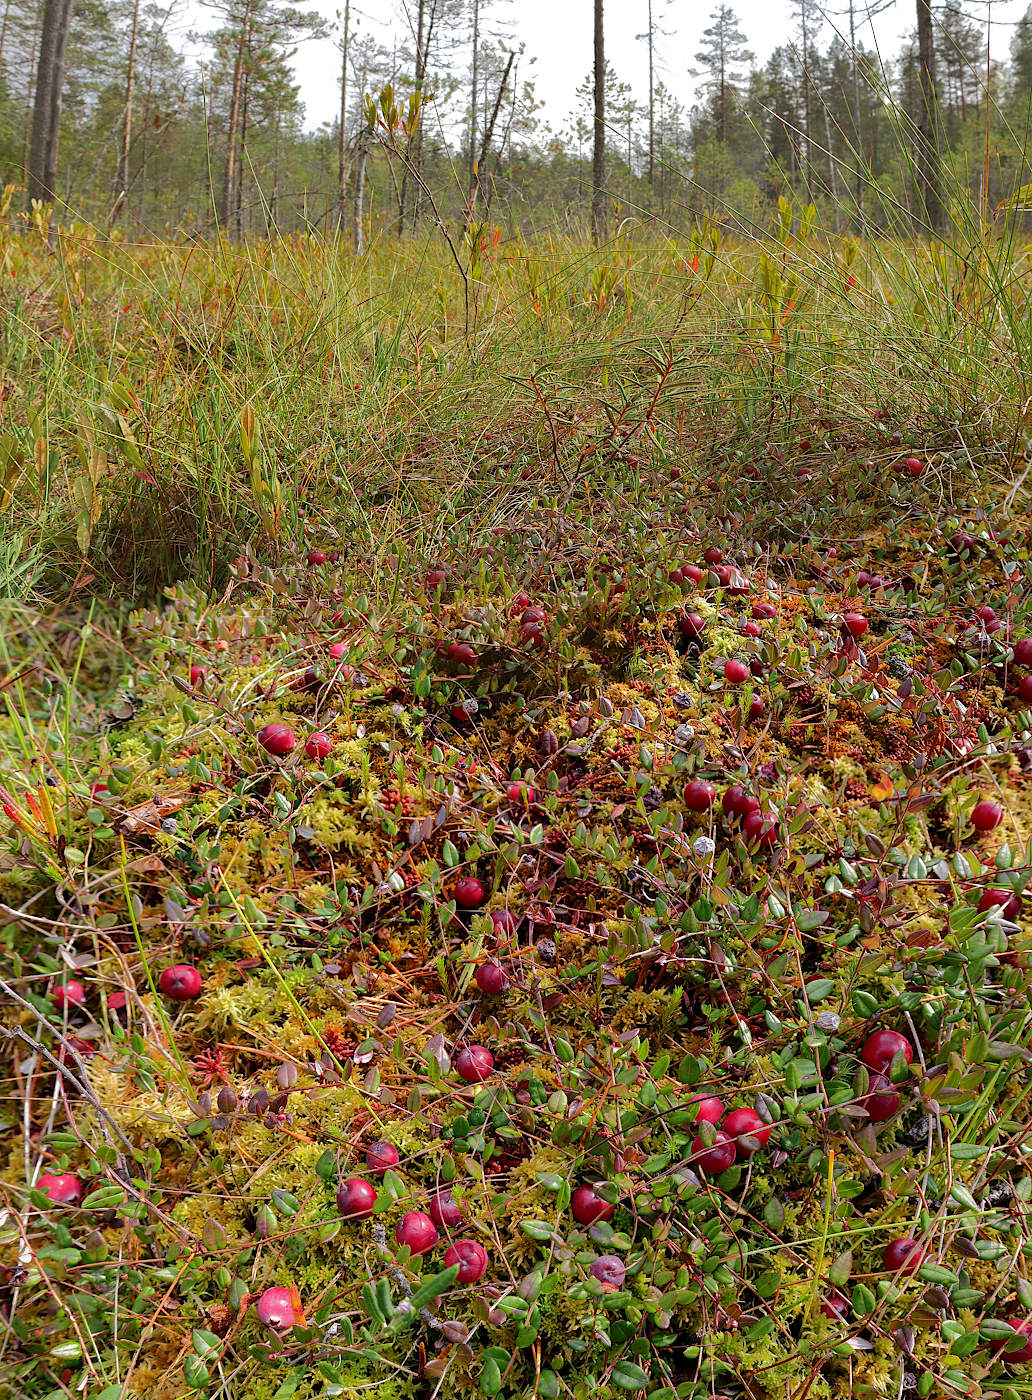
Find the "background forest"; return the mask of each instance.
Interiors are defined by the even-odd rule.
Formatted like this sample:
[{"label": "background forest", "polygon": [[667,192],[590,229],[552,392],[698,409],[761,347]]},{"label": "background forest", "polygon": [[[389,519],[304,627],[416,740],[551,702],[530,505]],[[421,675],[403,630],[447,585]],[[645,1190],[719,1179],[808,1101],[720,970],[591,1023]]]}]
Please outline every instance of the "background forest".
[{"label": "background forest", "polygon": [[[210,232],[217,221],[236,235],[353,221],[356,178],[361,170],[363,226],[410,229],[427,211],[406,171],[414,162],[443,213],[460,211],[476,182],[481,208],[529,233],[560,210],[574,232],[586,221],[591,196],[593,80],[582,80],[572,120],[556,130],[535,92],[529,55],[515,42],[512,6],[501,0],[425,0],[399,9],[389,45],[363,33],[349,0],[334,22],[285,0],[215,0],[200,10],[138,0],[4,0],[0,21],[0,182],[22,188],[32,161],[33,140],[49,122],[58,135],[30,193],[53,192],[66,211],[105,224],[124,220],[154,232]],[[912,139],[923,110],[917,34],[893,56],[879,55],[855,38],[867,7],[851,6],[831,22],[815,0],[798,0],[792,30],[763,66],[754,65],[748,37],[732,8],[722,4],[698,21],[696,66],[678,81],[660,79],[659,53],[669,26],[686,22],[669,0],[640,5],[651,80],[641,93],[622,81],[618,61],[606,63],[607,191],[614,217],[657,215],[677,229],[704,212],[764,222],[777,196],[794,192],[814,202],[829,230],[890,228],[913,207]],[[985,6],[936,5],[929,40],[948,186],[994,204],[1029,179],[1025,150],[1032,89],[1032,9],[1009,27],[1009,61],[987,60]],[[330,34],[340,46],[340,122],[308,130],[292,57],[312,36]],[[377,141],[366,141],[365,96],[390,84],[403,103],[420,93],[427,104],[405,160],[388,164]],[[49,73],[51,91],[37,93],[41,72]]]}]

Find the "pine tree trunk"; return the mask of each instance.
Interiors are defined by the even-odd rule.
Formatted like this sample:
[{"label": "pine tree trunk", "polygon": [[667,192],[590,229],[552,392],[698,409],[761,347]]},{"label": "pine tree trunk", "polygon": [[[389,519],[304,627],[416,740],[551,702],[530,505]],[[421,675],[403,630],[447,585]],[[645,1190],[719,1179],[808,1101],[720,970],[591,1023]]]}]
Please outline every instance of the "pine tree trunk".
[{"label": "pine tree trunk", "polygon": [[347,190],[349,169],[346,127],[347,111],[347,69],[349,53],[349,44],[350,0],[345,0],[343,27],[341,78],[340,125],[338,148],[338,187],[337,191],[338,213],[338,227],[343,228],[346,215]]},{"label": "pine tree trunk", "polygon": [[369,142],[371,133],[368,125],[363,125],[358,134],[356,153],[352,230],[354,253],[360,257],[365,251],[364,203]]},{"label": "pine tree trunk", "polygon": [[593,122],[592,201],[591,211],[593,240],[596,245],[603,243],[607,235],[606,195],[605,96],[604,0],[594,0],[594,118]]},{"label": "pine tree trunk", "polygon": [[477,160],[476,153],[477,131],[477,108],[479,71],[478,60],[480,0],[472,0],[473,11],[472,40],[473,47],[472,56],[468,170],[467,188],[470,192],[471,205],[477,179]]},{"label": "pine tree trunk", "polygon": [[917,178],[921,217],[927,229],[934,234],[940,234],[945,228],[945,210],[941,192],[939,124],[935,70],[935,60],[930,0],[917,0],[918,72],[919,87],[916,118]]},{"label": "pine tree trunk", "polygon": [[55,199],[60,118],[62,105],[66,49],[73,8],[73,0],[45,0],[31,125],[28,179],[28,201],[51,202]]},{"label": "pine tree trunk", "polygon": [[237,138],[239,126],[244,69],[244,59],[247,41],[247,32],[250,20],[251,0],[247,2],[241,21],[234,66],[225,158],[223,189],[219,216],[223,229],[227,231],[234,209],[234,196],[237,174]]},{"label": "pine tree trunk", "polygon": [[131,147],[136,58],[138,42],[140,0],[134,0],[125,92],[123,128],[118,170],[116,181],[115,201],[110,218],[112,223],[122,214],[127,212],[130,177],[130,153]]},{"label": "pine tree trunk", "polygon": [[655,154],[655,120],[654,53],[653,0],[648,0],[648,77],[649,99],[649,125],[648,178],[650,192],[654,192]]}]

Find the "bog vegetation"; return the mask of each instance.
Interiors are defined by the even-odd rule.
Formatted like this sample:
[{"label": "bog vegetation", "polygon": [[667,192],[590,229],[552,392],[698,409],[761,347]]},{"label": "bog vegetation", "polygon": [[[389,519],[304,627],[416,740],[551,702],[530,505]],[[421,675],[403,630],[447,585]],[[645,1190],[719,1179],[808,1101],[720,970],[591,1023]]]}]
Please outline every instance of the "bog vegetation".
[{"label": "bog vegetation", "polygon": [[512,1398],[682,1400],[1014,1400],[1032,1391],[1030,929],[1024,903],[1032,862],[1032,604],[1029,600],[1030,246],[1013,188],[993,214],[933,141],[943,237],[928,238],[929,165],[900,156],[903,236],[786,180],[750,235],[723,211],[628,221],[605,199],[608,239],[539,232],[445,203],[409,143],[424,109],[391,87],[362,106],[381,175],[404,173],[441,222],[413,239],[362,216],[363,254],[347,230],[289,227],[260,238],[144,238],[9,191],[0,238],[3,324],[0,460],[0,1036],[4,1045],[0,1175],[0,1378],[28,1400],[259,1400]]}]

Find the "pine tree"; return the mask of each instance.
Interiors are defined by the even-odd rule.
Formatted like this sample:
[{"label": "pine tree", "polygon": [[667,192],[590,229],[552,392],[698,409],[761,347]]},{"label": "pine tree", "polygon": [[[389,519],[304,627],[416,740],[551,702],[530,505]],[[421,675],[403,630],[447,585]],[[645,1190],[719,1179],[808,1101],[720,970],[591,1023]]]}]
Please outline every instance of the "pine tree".
[{"label": "pine tree", "polygon": [[714,132],[720,143],[727,144],[729,115],[741,98],[741,85],[746,77],[739,66],[752,60],[753,54],[746,46],[746,36],[739,26],[739,20],[733,9],[725,4],[721,4],[710,14],[711,26],[703,31],[703,45],[695,57],[706,77],[703,87]]}]

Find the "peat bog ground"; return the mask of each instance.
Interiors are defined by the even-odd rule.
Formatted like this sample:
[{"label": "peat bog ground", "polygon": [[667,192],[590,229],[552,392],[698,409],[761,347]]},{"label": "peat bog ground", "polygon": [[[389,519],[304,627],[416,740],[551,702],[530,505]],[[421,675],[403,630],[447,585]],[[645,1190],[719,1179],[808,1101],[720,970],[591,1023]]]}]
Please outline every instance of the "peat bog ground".
[{"label": "peat bog ground", "polygon": [[237,248],[117,245],[78,227],[4,243],[0,754],[4,1077],[0,1187],[0,1372],[13,1395],[119,1400],[510,1396],[736,1400],[1020,1396],[1032,1393],[1029,948],[1032,821],[1032,602],[1029,597],[1027,244],[1005,231],[947,249],[817,238],[786,209],[771,238],[741,246],[706,225],[680,243],[625,239],[606,251],[484,238],[464,284],[436,249],[380,244],[361,262],[314,238]]}]

